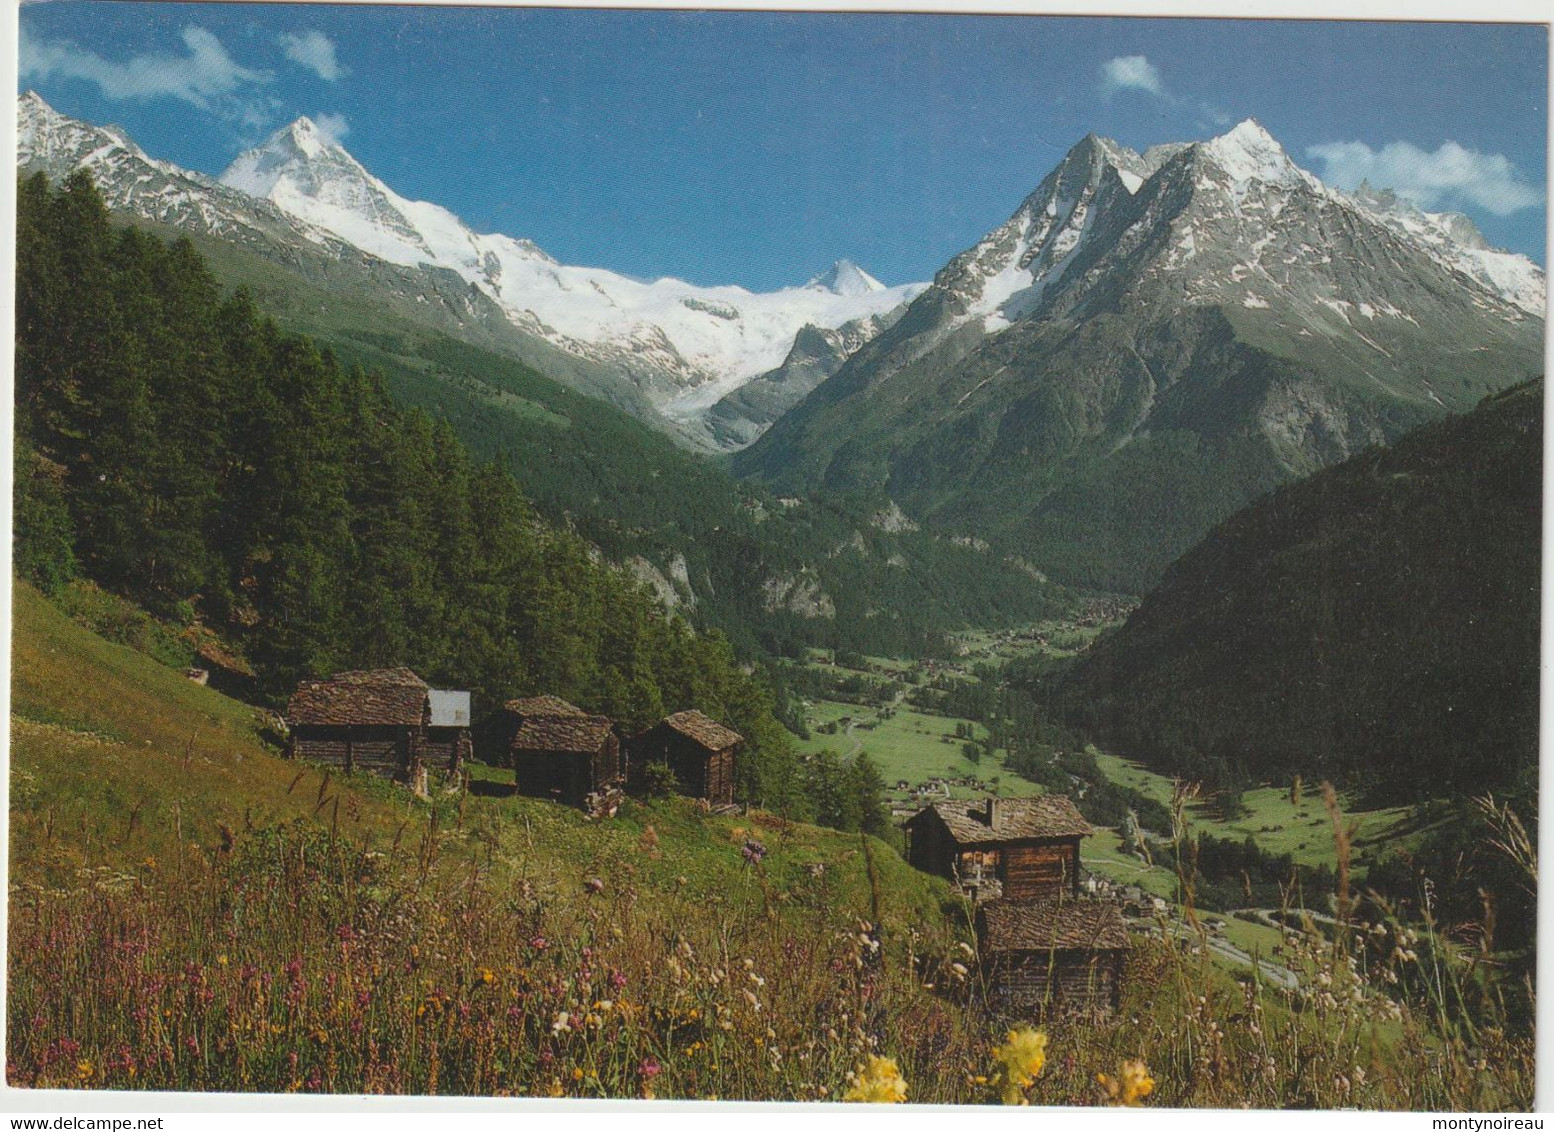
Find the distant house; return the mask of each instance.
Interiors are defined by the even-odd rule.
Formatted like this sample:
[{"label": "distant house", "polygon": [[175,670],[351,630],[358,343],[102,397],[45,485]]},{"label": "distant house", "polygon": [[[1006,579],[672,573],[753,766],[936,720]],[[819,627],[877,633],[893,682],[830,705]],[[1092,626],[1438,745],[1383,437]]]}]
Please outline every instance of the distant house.
[{"label": "distant house", "polygon": [[508,702],[500,713],[506,751],[514,772],[515,787],[519,793],[582,808],[590,812],[612,812],[620,799],[624,775],[620,738],[608,717],[591,715],[555,696],[537,696]]},{"label": "distant house", "polygon": [[629,747],[629,767],[633,788],[640,789],[643,784],[646,768],[655,763],[666,763],[676,779],[678,792],[691,797],[704,799],[713,805],[732,805],[736,748],[743,741],[742,736],[699,711],[689,710],[670,715],[655,726],[633,738]]},{"label": "distant house", "polygon": [[1055,897],[1036,901],[993,900],[978,906],[975,924],[984,984],[987,988],[988,1004],[997,1014],[1032,1019],[1062,1013],[1104,1018],[1118,1010],[1129,941],[1118,907],[1111,902]]},{"label": "distant house", "polygon": [[339,767],[348,773],[361,770],[424,787],[428,775],[455,775],[471,752],[469,692],[434,690],[408,668],[338,672],[326,680],[301,681],[289,701],[285,717],[291,733],[289,755]]},{"label": "distant house", "polygon": [[1026,900],[1066,894],[1077,897],[1080,882],[1079,843],[1094,831],[1068,798],[1056,794],[1030,798],[940,801],[920,811],[905,823],[910,839],[908,859],[916,868],[948,878],[963,887],[976,899]]}]

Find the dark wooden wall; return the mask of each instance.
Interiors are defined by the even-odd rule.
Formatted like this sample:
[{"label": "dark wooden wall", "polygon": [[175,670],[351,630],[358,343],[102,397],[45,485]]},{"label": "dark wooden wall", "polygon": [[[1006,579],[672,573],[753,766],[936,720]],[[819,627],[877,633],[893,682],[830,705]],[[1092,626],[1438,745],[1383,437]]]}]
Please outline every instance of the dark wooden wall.
[{"label": "dark wooden wall", "polygon": [[473,750],[469,730],[465,728],[440,727],[427,729],[424,737],[417,738],[416,751],[422,762],[432,774],[450,774],[458,771]]},{"label": "dark wooden wall", "polygon": [[1066,887],[1073,894],[1078,894],[1079,862],[1079,840],[1075,839],[1053,843],[1010,845],[1003,850],[1004,899],[1021,900],[1057,895]]},{"label": "dark wooden wall", "polygon": [[338,767],[347,771],[364,771],[401,780],[408,779],[411,769],[413,729],[406,727],[372,726],[327,726],[299,725],[293,731],[292,752],[294,756]]},{"label": "dark wooden wall", "polygon": [[629,758],[633,784],[640,786],[646,765],[664,761],[675,775],[680,793],[690,797],[703,798],[715,805],[731,804],[733,800],[734,766],[735,753],[733,747],[713,753],[698,743],[662,724],[637,738],[631,748]]},{"label": "dark wooden wall", "polygon": [[942,819],[930,809],[924,811],[912,820],[909,853],[909,861],[916,869],[953,880],[954,847]]},{"label": "dark wooden wall", "polygon": [[597,791],[619,783],[623,779],[625,771],[621,756],[621,744],[618,736],[611,733],[592,760],[592,778],[590,789]]},{"label": "dark wooden wall", "polygon": [[444,776],[457,772],[472,750],[468,729],[459,728],[422,729],[405,726],[339,726],[298,725],[293,728],[291,755],[336,767],[348,772],[367,772],[401,781],[411,781],[416,767],[425,767],[430,774]]},{"label": "dark wooden wall", "polygon": [[999,1013],[1029,1017],[1045,1017],[1056,1013],[1108,1017],[1119,1008],[1124,959],[1121,950],[1059,950],[1055,951],[1002,953],[989,964],[988,981],[990,1004]]},{"label": "dark wooden wall", "polygon": [[582,806],[584,797],[590,790],[589,776],[590,764],[588,756],[573,752],[552,752],[516,751],[513,755],[516,789],[523,795],[551,800],[573,806]]},{"label": "dark wooden wall", "polygon": [[548,799],[572,806],[586,807],[586,795],[620,787],[622,775],[619,737],[609,734],[595,753],[565,752],[516,751],[512,753],[516,789],[523,795]]}]

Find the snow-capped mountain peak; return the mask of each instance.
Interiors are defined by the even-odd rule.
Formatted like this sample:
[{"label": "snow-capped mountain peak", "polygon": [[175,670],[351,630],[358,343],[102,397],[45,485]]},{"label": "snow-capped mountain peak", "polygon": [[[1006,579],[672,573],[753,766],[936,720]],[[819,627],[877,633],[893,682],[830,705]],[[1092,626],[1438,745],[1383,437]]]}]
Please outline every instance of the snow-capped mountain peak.
[{"label": "snow-capped mountain peak", "polygon": [[[406,267],[427,266],[452,270],[493,300],[525,332],[540,335],[565,351],[635,373],[633,383],[649,387],[660,408],[671,415],[693,410],[705,399],[782,363],[799,329],[809,323],[831,328],[861,317],[882,314],[914,296],[923,285],[887,288],[849,261],[841,261],[805,286],[759,295],[734,286],[702,287],[671,278],[643,282],[604,269],[562,265],[529,241],[500,234],[478,234],[442,206],[400,197],[308,119],[300,118],[236,159],[221,178],[224,184],[270,201],[284,212],[328,232],[372,256]],[[682,405],[687,392],[703,393]]]},{"label": "snow-capped mountain peak", "polygon": [[1243,195],[1247,186],[1254,183],[1292,188],[1302,184],[1319,189],[1321,184],[1297,166],[1278,142],[1254,119],[1248,118],[1223,135],[1194,147],[1227,175],[1237,196]]},{"label": "snow-capped mountain peak", "polygon": [[804,287],[829,292],[839,296],[854,297],[884,290],[886,286],[847,258],[838,260],[826,271],[810,279]]}]

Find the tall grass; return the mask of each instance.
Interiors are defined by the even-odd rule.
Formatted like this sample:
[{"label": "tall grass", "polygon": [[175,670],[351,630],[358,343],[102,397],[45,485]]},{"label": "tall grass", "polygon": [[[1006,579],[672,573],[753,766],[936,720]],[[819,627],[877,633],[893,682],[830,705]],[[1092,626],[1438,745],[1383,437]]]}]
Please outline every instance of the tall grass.
[{"label": "tall grass", "polygon": [[[651,861],[669,841],[651,829],[623,841],[617,866],[600,876],[537,853],[517,871],[502,866],[502,850],[524,850],[521,831],[483,844],[476,832],[429,820],[380,852],[330,836],[327,823],[297,822],[236,834],[211,850],[184,842],[166,858],[80,870],[70,887],[12,886],[7,1078],[18,1087],[811,1100],[889,1093],[875,1077],[886,1058],[912,1102],[983,1103],[1009,1096],[1007,1023],[982,1012],[968,943],[911,918],[870,922],[827,894],[827,874],[780,870],[781,838],[742,864],[741,898],[717,905],[650,884],[626,857]],[[1356,919],[1349,934],[1324,932],[1313,920],[1286,930],[1279,960],[1301,976],[1298,992],[1226,973],[1196,932],[1177,938],[1164,922],[1134,949],[1121,1014],[1104,1024],[1048,1019],[1043,1069],[1017,1094],[1039,1104],[1088,1105],[1141,1094],[1133,1061],[1146,1062],[1154,1081],[1147,1103],[1173,1106],[1334,1107],[1500,1110],[1531,1105],[1532,1040],[1485,1022],[1465,1031],[1442,1006],[1456,980],[1475,978],[1468,955],[1430,943],[1404,924]]]}]

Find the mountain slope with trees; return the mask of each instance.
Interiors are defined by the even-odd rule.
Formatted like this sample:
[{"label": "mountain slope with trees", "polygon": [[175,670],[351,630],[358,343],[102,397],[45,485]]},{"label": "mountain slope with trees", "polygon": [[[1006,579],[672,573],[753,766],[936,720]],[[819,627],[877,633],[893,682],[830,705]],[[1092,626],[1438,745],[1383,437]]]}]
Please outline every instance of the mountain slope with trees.
[{"label": "mountain slope with trees", "polygon": [[211,628],[247,655],[263,699],[278,703],[298,679],[340,669],[407,664],[438,684],[472,689],[485,709],[522,692],[551,691],[637,727],[668,711],[697,706],[728,721],[748,739],[741,789],[774,805],[798,802],[797,767],[763,679],[740,668],[727,641],[666,613],[634,576],[600,561],[586,541],[542,524],[507,470],[474,461],[447,424],[394,404],[379,379],[261,318],[244,292],[225,297],[187,240],[166,245],[132,228],[115,229],[89,177],[80,173],[56,191],[40,176],[23,183],[19,201],[15,562],[19,574],[52,590],[83,577],[176,623]]},{"label": "mountain slope with trees", "polygon": [[1101,641],[1069,670],[1040,679],[1042,697],[1065,719],[1117,753],[1213,786],[1235,789],[1257,781],[1330,778],[1382,803],[1492,790],[1535,795],[1537,781],[1543,384],[1541,380],[1489,397],[1475,411],[1420,428],[1391,447],[1372,449],[1265,498],[1228,519],[1176,563],[1123,627]]}]

